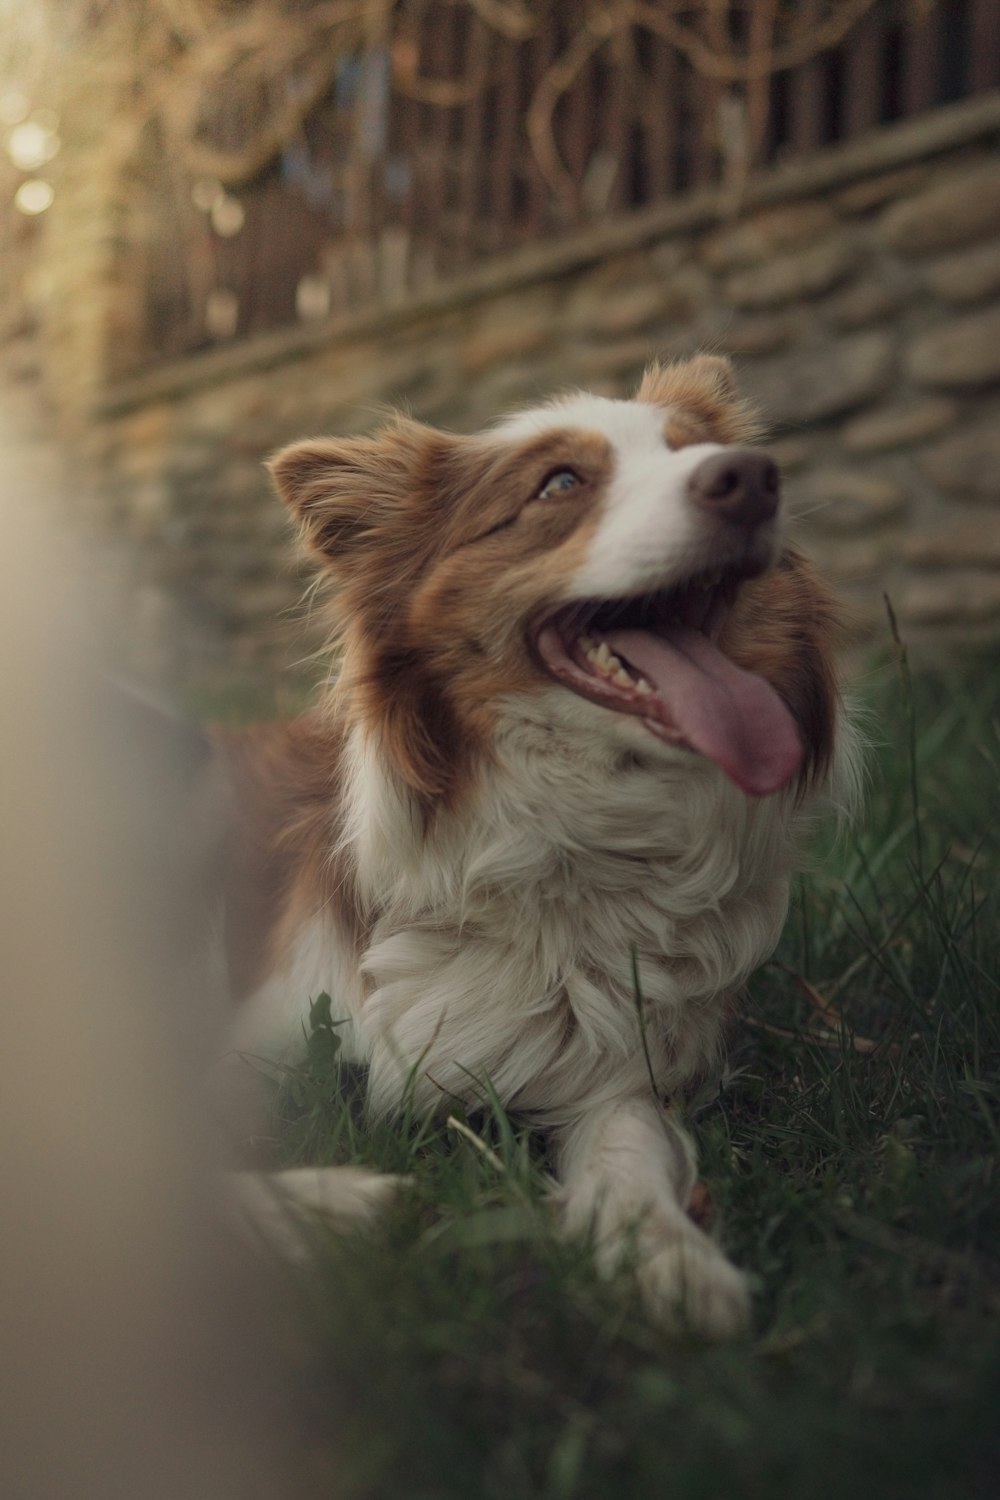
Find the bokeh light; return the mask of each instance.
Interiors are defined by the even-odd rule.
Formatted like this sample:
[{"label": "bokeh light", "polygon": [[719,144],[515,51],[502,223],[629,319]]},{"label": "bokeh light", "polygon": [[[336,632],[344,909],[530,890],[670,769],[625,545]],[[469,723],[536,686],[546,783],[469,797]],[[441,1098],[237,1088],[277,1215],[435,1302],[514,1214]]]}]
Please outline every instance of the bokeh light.
[{"label": "bokeh light", "polygon": [[19,186],[14,198],[14,206],[21,213],[30,216],[36,216],[45,212],[53,203],[55,194],[52,185],[47,181],[35,178],[27,180]]},{"label": "bokeh light", "polygon": [[14,126],[7,135],[6,144],[7,153],[15,167],[22,171],[33,172],[53,159],[60,149],[61,143],[58,135],[48,122],[36,115]]}]

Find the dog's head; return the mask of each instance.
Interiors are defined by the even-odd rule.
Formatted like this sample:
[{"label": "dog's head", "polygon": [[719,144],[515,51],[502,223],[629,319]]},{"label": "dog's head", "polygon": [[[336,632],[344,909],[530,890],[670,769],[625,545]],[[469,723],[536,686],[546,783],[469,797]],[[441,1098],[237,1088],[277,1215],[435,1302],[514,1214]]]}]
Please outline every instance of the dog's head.
[{"label": "dog's head", "polygon": [[534,697],[550,721],[582,736],[605,736],[625,749],[674,761],[695,754],[713,762],[745,792],[763,796],[821,773],[830,758],[835,715],[833,604],[805,561],[780,541],[778,469],[763,450],[749,445],[755,430],[724,359],[702,355],[684,363],[649,369],[633,401],[575,394],[515,415],[483,435],[457,438],[401,419],[375,437],[301,442],[281,452],[271,466],[278,489],[300,522],[306,541],[336,580],[335,608],[343,636],[344,680],[355,706],[404,780],[426,798],[450,794],[516,698]]}]

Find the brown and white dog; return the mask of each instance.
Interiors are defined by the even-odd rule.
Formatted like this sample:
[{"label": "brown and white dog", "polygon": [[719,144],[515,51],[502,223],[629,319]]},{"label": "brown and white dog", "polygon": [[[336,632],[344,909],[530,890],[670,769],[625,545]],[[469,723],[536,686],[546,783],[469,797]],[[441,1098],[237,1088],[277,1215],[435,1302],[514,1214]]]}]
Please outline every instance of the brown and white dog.
[{"label": "brown and white dog", "polygon": [[374,437],[299,442],[272,464],[276,485],[331,579],[341,668],[316,709],[293,723],[218,735],[244,819],[229,900],[229,940],[241,1007],[234,1046],[250,1054],[287,1058],[302,1041],[308,1000],[324,990],[349,1023],[349,1048],[369,1065],[371,1108],[391,1112],[411,1083],[425,1105],[475,1098],[475,1079],[487,1076],[504,1104],[549,1128],[556,1142],[562,1213],[570,1230],[593,1230],[600,1260],[610,1268],[631,1244],[648,1306],[662,1321],[725,1336],[746,1322],[746,1281],[685,1212],[695,1178],[693,1146],[652,1090],[641,1029],[659,1094],[669,1100],[714,1062],[733,995],[774,948],[784,920],[798,836],[815,797],[852,780],[853,738],[839,706],[834,663],[836,607],[808,564],[780,539],[778,470],[764,451],[746,445],[755,429],[721,357],[650,368],[634,401],[575,394],[517,414],[477,437],[451,436],[401,419]]}]

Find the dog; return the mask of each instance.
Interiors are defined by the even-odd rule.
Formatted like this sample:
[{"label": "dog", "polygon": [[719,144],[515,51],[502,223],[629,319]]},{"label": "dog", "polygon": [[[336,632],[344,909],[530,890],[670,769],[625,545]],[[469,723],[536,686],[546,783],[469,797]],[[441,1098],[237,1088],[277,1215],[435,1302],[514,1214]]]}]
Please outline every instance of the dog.
[{"label": "dog", "polygon": [[393,1111],[409,1089],[426,1108],[477,1102],[476,1080],[487,1078],[505,1106],[547,1129],[553,1142],[565,1228],[592,1235],[600,1265],[611,1271],[630,1252],[649,1312],[665,1326],[730,1337],[748,1325],[748,1281],[686,1212],[697,1175],[692,1143],[666,1104],[717,1062],[734,996],[779,940],[802,833],[817,805],[853,781],[857,747],[837,686],[837,604],[805,559],[782,539],[779,477],[725,358],[706,355],[649,369],[631,401],[575,393],[515,414],[475,437],[446,434],[400,417],[374,436],[296,442],[271,462],[274,483],[328,580],[339,669],[313,709],[291,723],[215,733],[240,817],[226,893],[230,975],[239,998],[234,1051],[287,1061],[302,1042],[308,1001],[323,991],[348,1021],[346,1051],[368,1065],[368,1104],[377,1115]]}]

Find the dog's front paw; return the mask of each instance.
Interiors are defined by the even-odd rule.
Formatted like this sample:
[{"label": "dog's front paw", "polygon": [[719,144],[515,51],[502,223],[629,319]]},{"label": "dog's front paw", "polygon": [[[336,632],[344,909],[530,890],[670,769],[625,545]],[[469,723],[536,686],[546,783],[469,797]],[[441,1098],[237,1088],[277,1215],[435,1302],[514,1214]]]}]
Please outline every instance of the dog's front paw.
[{"label": "dog's front paw", "polygon": [[310,1228],[318,1219],[339,1231],[370,1226],[408,1181],[403,1177],[369,1171],[358,1167],[342,1166],[323,1168],[293,1168],[271,1174],[248,1172],[230,1173],[227,1178],[229,1203],[238,1220],[283,1256],[294,1261],[307,1254],[312,1243]]},{"label": "dog's front paw", "polygon": [[691,1332],[716,1341],[736,1337],[749,1330],[751,1306],[748,1279],[733,1266],[707,1236],[696,1230],[680,1232],[674,1228],[652,1245],[646,1232],[641,1238],[637,1276],[643,1299],[650,1313],[661,1326],[671,1333]]}]

